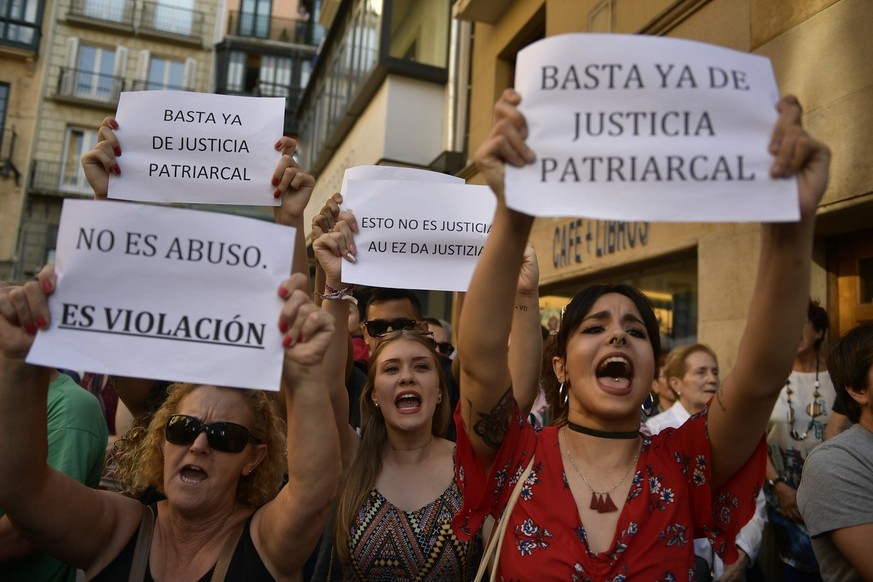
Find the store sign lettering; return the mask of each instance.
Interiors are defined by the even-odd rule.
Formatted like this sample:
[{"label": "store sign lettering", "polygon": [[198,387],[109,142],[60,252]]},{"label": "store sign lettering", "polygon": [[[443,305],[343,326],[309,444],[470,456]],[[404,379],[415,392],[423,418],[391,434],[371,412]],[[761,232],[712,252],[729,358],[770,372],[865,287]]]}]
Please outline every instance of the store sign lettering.
[{"label": "store sign lettering", "polygon": [[626,250],[646,246],[648,242],[649,222],[633,222],[577,219],[555,227],[553,242],[553,268],[559,268],[584,263],[586,259],[611,255]]}]

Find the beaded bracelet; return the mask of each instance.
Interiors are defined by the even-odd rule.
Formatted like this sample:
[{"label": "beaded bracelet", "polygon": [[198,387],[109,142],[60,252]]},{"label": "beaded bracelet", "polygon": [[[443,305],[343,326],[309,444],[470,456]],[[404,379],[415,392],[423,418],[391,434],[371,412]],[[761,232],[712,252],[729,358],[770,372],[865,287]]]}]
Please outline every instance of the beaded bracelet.
[{"label": "beaded bracelet", "polygon": [[345,300],[350,301],[356,305],[358,304],[358,301],[352,294],[354,290],[354,286],[352,285],[342,289],[336,289],[326,284],[324,289],[328,292],[323,294],[316,291],[314,294],[326,300]]}]

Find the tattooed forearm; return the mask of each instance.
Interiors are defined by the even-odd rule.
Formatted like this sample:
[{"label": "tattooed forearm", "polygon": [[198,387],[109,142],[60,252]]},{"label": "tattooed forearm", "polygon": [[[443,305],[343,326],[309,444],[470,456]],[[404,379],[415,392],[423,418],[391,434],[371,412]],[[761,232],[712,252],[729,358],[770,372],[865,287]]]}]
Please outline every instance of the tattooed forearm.
[{"label": "tattooed forearm", "polygon": [[513,398],[511,386],[495,406],[489,413],[475,412],[479,419],[473,426],[473,431],[483,440],[486,445],[495,449],[499,448],[507,432],[509,419],[512,409]]},{"label": "tattooed forearm", "polygon": [[726,407],[723,402],[722,397],[722,389],[723,388],[719,387],[716,392],[716,399],[720,407],[723,412],[726,412]]}]

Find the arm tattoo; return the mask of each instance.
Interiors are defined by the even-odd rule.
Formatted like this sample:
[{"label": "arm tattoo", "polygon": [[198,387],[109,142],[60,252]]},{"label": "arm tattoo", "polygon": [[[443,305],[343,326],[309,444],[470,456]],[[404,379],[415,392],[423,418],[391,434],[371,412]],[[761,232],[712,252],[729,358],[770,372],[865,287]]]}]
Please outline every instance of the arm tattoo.
[{"label": "arm tattoo", "polygon": [[722,397],[722,389],[720,386],[717,390],[716,395],[716,399],[720,407],[723,412],[726,412],[726,407],[723,402]]},{"label": "arm tattoo", "polygon": [[523,312],[527,312],[528,310],[528,305],[518,304],[514,307],[518,310]]},{"label": "arm tattoo", "polygon": [[512,409],[513,398],[511,386],[489,413],[476,412],[480,419],[473,426],[474,431],[483,441],[487,445],[495,449],[499,448],[507,432],[509,419]]}]

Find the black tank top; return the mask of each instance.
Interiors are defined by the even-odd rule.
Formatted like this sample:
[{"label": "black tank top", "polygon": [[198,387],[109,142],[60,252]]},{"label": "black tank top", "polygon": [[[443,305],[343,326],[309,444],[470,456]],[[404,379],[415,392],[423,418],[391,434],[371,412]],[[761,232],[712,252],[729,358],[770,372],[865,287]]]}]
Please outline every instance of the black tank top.
[{"label": "black tank top", "polygon": [[[271,582],[275,580],[264,565],[253,543],[250,530],[253,514],[246,521],[244,529],[232,557],[225,580],[229,582]],[[129,576],[132,565],[139,529],[137,528],[132,537],[120,554],[105,568],[92,579],[95,582],[126,582]],[[203,576],[196,582],[209,582],[214,571],[214,566]],[[144,582],[154,582],[150,572],[150,568],[146,568]],[[157,519],[157,503],[151,505]]]}]

